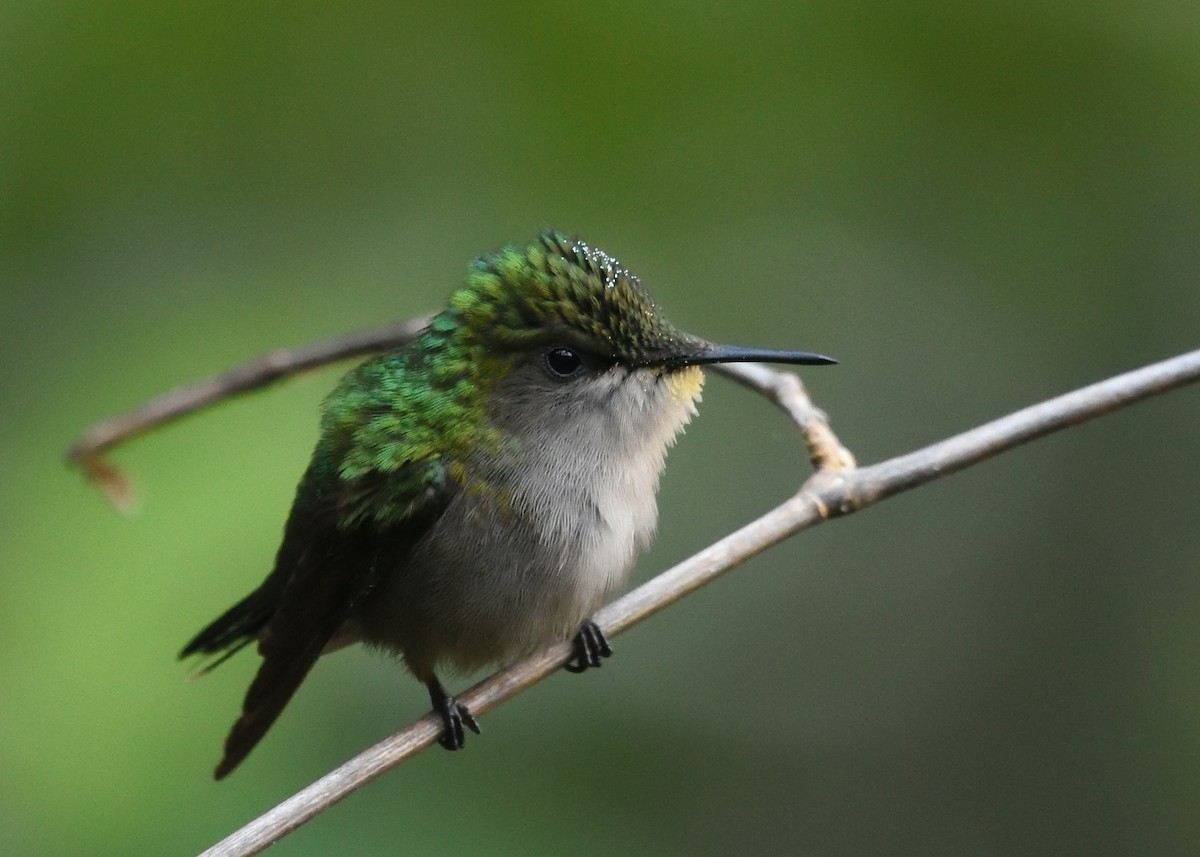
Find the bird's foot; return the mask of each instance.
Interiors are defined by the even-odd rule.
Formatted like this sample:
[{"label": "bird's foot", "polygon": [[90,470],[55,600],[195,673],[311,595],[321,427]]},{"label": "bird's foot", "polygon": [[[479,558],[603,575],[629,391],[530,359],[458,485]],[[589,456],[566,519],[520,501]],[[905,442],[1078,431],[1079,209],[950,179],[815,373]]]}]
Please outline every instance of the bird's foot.
[{"label": "bird's foot", "polygon": [[462,749],[465,744],[465,730],[468,729],[476,734],[480,734],[480,729],[473,715],[467,706],[459,702],[453,697],[447,694],[435,678],[428,686],[433,709],[443,720],[443,732],[438,742],[443,748],[453,751]]},{"label": "bird's foot", "polygon": [[564,664],[564,669],[573,673],[580,673],[591,667],[600,667],[603,659],[612,655],[612,649],[602,630],[591,620],[587,620],[574,638],[574,656]]}]

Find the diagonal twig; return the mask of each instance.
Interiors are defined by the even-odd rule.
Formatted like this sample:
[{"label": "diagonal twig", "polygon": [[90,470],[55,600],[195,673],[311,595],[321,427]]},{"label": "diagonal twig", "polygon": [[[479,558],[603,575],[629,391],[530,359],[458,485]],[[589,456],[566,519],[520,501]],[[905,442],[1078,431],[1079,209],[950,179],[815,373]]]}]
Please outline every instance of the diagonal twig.
[{"label": "diagonal twig", "polygon": [[339,336],[293,348],[273,350],[218,375],[169,391],[130,411],[103,420],[86,429],[67,451],[68,461],[80,467],[88,478],[101,489],[115,506],[124,509],[132,505],[134,498],[132,486],[125,474],[105,457],[105,453],[129,439],[229,398],[261,388],[295,374],[345,359],[393,348],[408,342],[428,324],[430,317],[426,316],[386,326]]},{"label": "diagonal twig", "polygon": [[[801,425],[817,459],[826,462],[790,499],[738,530],[663,573],[600,611],[594,619],[609,635],[615,635],[659,611],[733,567],[793,534],[829,519],[858,511],[894,494],[914,488],[1045,435],[1200,380],[1200,354],[1200,349],[1091,385],[1025,409],[914,452],[855,470],[848,452],[824,436],[828,426],[797,385],[752,373],[726,373],[767,392]],[[359,788],[434,742],[441,730],[440,720],[429,715],[360,754],[206,851],[200,857],[240,857],[255,854]],[[532,656],[485,679],[457,698],[479,715],[493,709],[556,670],[572,653],[565,642]]]},{"label": "diagonal twig", "polygon": [[[259,389],[291,376],[332,363],[402,346],[413,339],[432,319],[428,315],[376,328],[340,335],[298,347],[272,350],[222,373],[166,392],[131,410],[99,421],[85,430],[67,450],[67,461],[81,468],[88,479],[99,487],[117,508],[128,508],[134,501],[133,487],[125,474],[107,458],[107,453],[128,440],[225,400]],[[815,465],[836,469],[854,466],[853,457],[837,442],[823,413],[813,406],[796,375],[774,371],[757,364],[719,364],[709,368],[762,393],[783,409],[805,433]]]}]

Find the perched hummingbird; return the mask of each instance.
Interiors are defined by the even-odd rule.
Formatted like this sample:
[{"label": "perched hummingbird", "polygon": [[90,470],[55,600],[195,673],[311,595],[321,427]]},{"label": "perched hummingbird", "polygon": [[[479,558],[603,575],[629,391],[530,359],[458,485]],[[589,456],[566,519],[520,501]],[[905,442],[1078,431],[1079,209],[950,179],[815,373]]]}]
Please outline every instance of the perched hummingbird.
[{"label": "perched hummingbird", "polygon": [[667,449],[695,412],[706,364],[747,361],[826,365],[834,360],[813,353],[740,348],[713,344],[672,327],[635,276],[605,253],[573,237],[548,231],[526,246],[509,246],[473,262],[466,283],[414,341],[352,369],[323,403],[319,443],[299,485],[272,572],[257,589],[202,630],[180,654],[213,657],[205,672],[254,641],[263,659],[214,775],[219,779],[231,772],[259,742],[322,654],[358,641],[396,653],[425,688],[445,727],[440,743],[449,750],[462,748],[465,730],[479,731],[471,712],[447,693],[434,671],[442,666],[468,671],[514,659],[557,641],[574,638],[573,672],[599,665],[612,649],[590,617],[623,582],[657,527],[656,493]]}]

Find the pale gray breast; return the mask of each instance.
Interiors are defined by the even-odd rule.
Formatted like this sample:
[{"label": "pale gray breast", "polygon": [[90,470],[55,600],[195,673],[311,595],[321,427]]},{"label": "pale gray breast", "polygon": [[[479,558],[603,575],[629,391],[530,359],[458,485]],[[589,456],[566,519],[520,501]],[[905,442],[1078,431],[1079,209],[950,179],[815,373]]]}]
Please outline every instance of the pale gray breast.
[{"label": "pale gray breast", "polygon": [[668,447],[695,411],[693,394],[681,395],[678,386],[664,382],[661,370],[614,368],[598,377],[568,385],[546,381],[540,371],[517,377],[511,399],[522,406],[496,409],[495,420],[516,441],[503,480],[512,487],[513,511],[531,523],[544,550],[544,583],[554,590],[555,614],[572,631],[624,582],[639,553],[649,545],[657,524],[657,490]]},{"label": "pale gray breast", "polygon": [[653,370],[616,369],[572,386],[552,382],[538,366],[516,371],[499,392],[490,417],[506,438],[499,452],[484,454],[466,464],[472,479],[457,495],[428,535],[373,597],[363,616],[363,637],[403,652],[412,665],[441,661],[466,669],[512,659],[555,640],[567,638],[624,583],[639,553],[651,542],[657,522],[656,493],[668,446],[695,411],[691,396],[681,396]]}]

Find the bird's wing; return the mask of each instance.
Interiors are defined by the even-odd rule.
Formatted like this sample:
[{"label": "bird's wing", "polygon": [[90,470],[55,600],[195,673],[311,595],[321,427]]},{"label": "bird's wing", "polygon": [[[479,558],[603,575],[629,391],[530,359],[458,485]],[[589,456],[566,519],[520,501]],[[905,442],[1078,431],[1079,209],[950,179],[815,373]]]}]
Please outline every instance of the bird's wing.
[{"label": "bird's wing", "polygon": [[382,572],[380,554],[386,549],[389,564],[396,561],[398,547],[416,542],[439,516],[450,494],[443,463],[437,459],[406,464],[400,472],[382,473],[376,470],[350,481],[337,481],[326,493],[315,496],[300,491],[288,523],[273,574],[263,586],[275,586],[274,607],[261,629],[259,649],[264,658],[245,698],[242,713],[226,739],[224,756],[214,773],[218,780],[232,771],[259,742],[287,704],[319,656],[341,628],[360,599],[376,585]]}]

